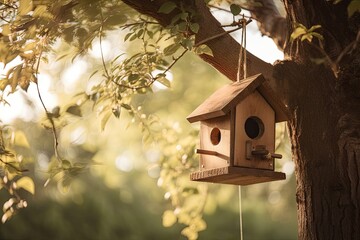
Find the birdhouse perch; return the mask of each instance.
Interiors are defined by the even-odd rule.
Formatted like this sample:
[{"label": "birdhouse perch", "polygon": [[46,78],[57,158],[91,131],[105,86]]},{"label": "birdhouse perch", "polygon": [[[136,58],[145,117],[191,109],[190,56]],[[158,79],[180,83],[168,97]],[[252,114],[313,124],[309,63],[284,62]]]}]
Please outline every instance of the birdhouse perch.
[{"label": "birdhouse perch", "polygon": [[214,93],[192,112],[188,117],[188,121],[192,123],[200,121],[200,149],[197,149],[197,153],[200,154],[199,171],[191,173],[190,178],[195,181],[213,182],[240,185],[244,185],[285,179],[285,174],[281,172],[274,172],[274,158],[281,158],[281,155],[274,153],[275,147],[275,123],[288,120],[288,115],[287,110],[283,103],[278,99],[266,81],[267,80],[260,74],[245,79],[240,82],[236,82],[226,85]]}]

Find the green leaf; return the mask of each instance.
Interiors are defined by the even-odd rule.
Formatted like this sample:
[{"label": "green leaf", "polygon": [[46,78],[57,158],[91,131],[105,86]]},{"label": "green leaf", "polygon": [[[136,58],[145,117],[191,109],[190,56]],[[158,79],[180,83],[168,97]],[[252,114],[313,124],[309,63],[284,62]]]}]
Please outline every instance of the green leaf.
[{"label": "green leaf", "polygon": [[13,69],[13,74],[11,78],[11,82],[12,92],[14,92],[15,91],[18,84],[19,79],[22,68],[22,64],[18,65]]},{"label": "green leaf", "polygon": [[194,223],[195,228],[197,231],[201,231],[205,230],[207,226],[206,223],[201,217],[197,216],[194,220],[193,225]]},{"label": "green leaf", "polygon": [[31,42],[26,45],[25,46],[23,50],[25,52],[26,51],[30,51],[34,50],[35,47],[36,49],[37,43],[38,42]]},{"label": "green leaf", "polygon": [[197,239],[198,237],[198,232],[194,230],[194,229],[190,227],[188,227],[184,228],[181,232],[181,234],[185,236],[189,239]]},{"label": "green leaf", "polygon": [[5,212],[12,207],[16,200],[16,198],[11,198],[3,204],[3,212]]},{"label": "green leaf", "polygon": [[129,104],[121,103],[121,107],[122,107],[127,110],[132,110],[131,106]]},{"label": "green leaf", "polygon": [[292,41],[304,34],[306,34],[306,29],[300,26],[301,27],[297,27],[293,32],[290,37]]},{"label": "green leaf", "polygon": [[171,84],[170,80],[168,80],[165,76],[161,76],[157,78],[156,77],[156,81],[157,81],[168,88],[172,87],[171,86]]},{"label": "green leaf", "polygon": [[33,10],[33,1],[31,0],[20,0],[19,5],[19,10],[18,8],[19,15],[25,15],[29,13],[29,12]]},{"label": "green leaf", "polygon": [[21,188],[22,188],[30,193],[34,195],[35,193],[35,185],[33,181],[30,177],[24,176],[26,177],[23,177],[18,180],[17,179],[16,185],[18,189]]},{"label": "green leaf", "polygon": [[7,210],[3,215],[1,220],[2,222],[3,223],[4,223],[9,219],[12,217],[13,213],[13,211],[9,210]]},{"label": "green leaf", "polygon": [[112,113],[113,112],[107,111],[104,116],[101,120],[101,130],[104,131],[105,129],[105,127]]},{"label": "green leaf", "polygon": [[112,109],[112,112],[116,118],[119,118],[120,116],[121,111],[121,107],[118,105],[116,107],[115,105]]},{"label": "green leaf", "polygon": [[301,41],[305,41],[306,40],[310,42],[312,41],[313,36],[310,34],[304,34],[303,36],[302,34]]},{"label": "green leaf", "polygon": [[352,0],[348,6],[347,9],[349,19],[353,14],[355,14],[356,12],[360,12],[360,1],[358,0]]},{"label": "green leaf", "polygon": [[163,214],[162,219],[162,223],[164,227],[170,227],[176,223],[177,219],[176,215],[170,210],[166,210]]},{"label": "green leaf", "polygon": [[70,161],[66,160],[62,160],[61,163],[61,167],[65,170],[67,170],[71,168],[72,166]]},{"label": "green leaf", "polygon": [[95,70],[95,71],[91,73],[88,79],[89,80],[97,73],[98,73],[99,70]]},{"label": "green leaf", "polygon": [[5,24],[1,26],[2,29],[1,34],[5,36],[9,36],[11,33],[11,28],[9,24]]},{"label": "green leaf", "polygon": [[53,17],[53,16],[48,10],[46,5],[38,5],[35,9],[33,13],[33,17],[40,17],[50,19],[54,18]]},{"label": "green leaf", "polygon": [[164,55],[166,56],[173,55],[180,47],[180,45],[176,43],[172,44],[168,46],[164,49]]},{"label": "green leaf", "polygon": [[178,31],[183,32],[187,31],[188,24],[185,22],[181,22],[175,26],[178,28]]},{"label": "green leaf", "polygon": [[75,104],[70,106],[66,109],[66,112],[76,116],[81,117],[82,115],[81,110],[79,105]]},{"label": "green leaf", "polygon": [[51,112],[51,117],[55,118],[59,118],[60,116],[60,108],[61,107],[57,106],[53,108]]},{"label": "green leaf", "polygon": [[230,6],[230,10],[233,15],[235,16],[239,14],[240,14],[241,10],[241,7],[239,5],[235,4],[231,4]]},{"label": "green leaf", "polygon": [[187,38],[183,40],[182,43],[182,44],[186,49],[191,50],[193,49],[194,41],[190,40],[192,39]]},{"label": "green leaf", "polygon": [[311,35],[319,39],[320,40],[324,40],[323,36],[321,34],[314,32],[312,32]]},{"label": "green leaf", "polygon": [[315,25],[311,27],[308,31],[308,32],[312,32],[317,29],[321,28],[321,25]]},{"label": "green leaf", "polygon": [[190,28],[193,33],[198,33],[200,26],[198,23],[194,23],[190,25]]},{"label": "green leaf", "polygon": [[128,80],[131,84],[132,83],[136,81],[139,80],[140,76],[139,74],[131,74],[128,76]]},{"label": "green leaf", "polygon": [[203,44],[199,46],[195,49],[195,53],[199,55],[204,54],[211,56],[213,56],[213,52],[212,51],[206,44]]},{"label": "green leaf", "polygon": [[15,134],[14,144],[17,146],[28,148],[30,148],[30,146],[26,137],[23,131],[16,131]]},{"label": "green leaf", "polygon": [[124,38],[124,42],[126,42],[131,35],[135,33],[131,32],[127,34],[126,34]]},{"label": "green leaf", "polygon": [[158,11],[160,13],[168,14],[172,12],[177,6],[174,2],[168,1],[163,4],[161,6]]},{"label": "green leaf", "polygon": [[0,91],[4,91],[7,85],[9,85],[9,80],[7,79],[1,79],[0,82]]}]

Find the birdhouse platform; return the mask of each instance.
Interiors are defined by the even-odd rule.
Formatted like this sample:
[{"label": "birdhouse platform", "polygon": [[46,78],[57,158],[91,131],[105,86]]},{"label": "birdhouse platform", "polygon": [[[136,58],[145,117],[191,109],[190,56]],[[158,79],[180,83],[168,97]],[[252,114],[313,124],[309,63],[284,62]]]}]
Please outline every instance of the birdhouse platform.
[{"label": "birdhouse platform", "polygon": [[276,172],[271,170],[251,169],[252,168],[235,167],[227,166],[229,167],[224,167],[194,172],[190,174],[190,179],[193,181],[197,181],[215,183],[229,184],[246,186],[251,184],[267,182],[273,181],[282,180],[286,179],[286,175],[281,172]]},{"label": "birdhouse platform", "polygon": [[275,123],[287,120],[289,115],[285,106],[272,90],[263,75],[258,74],[238,82],[231,83],[226,85],[215,92],[194,110],[187,118],[189,122],[200,122],[200,147],[197,151],[200,156],[199,167],[199,171],[190,174],[191,180],[218,183],[245,185],[286,179],[285,174],[280,172],[275,172],[275,158],[281,158],[281,155],[274,153],[275,149]]}]

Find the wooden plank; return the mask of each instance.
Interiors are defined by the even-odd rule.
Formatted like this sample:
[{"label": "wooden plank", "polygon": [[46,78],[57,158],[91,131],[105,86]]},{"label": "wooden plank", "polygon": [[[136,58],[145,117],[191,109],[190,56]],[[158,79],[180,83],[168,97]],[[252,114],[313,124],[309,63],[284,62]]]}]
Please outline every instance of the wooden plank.
[{"label": "wooden plank", "polygon": [[204,120],[228,114],[231,109],[239,102],[244,99],[247,95],[251,94],[259,85],[265,81],[265,78],[260,74],[250,77],[245,79],[240,82],[236,82],[226,85],[215,92],[209,97],[190,114],[187,119],[190,123]]},{"label": "wooden plank", "polygon": [[281,172],[277,172],[269,170],[251,169],[252,168],[234,167],[229,166],[227,167],[223,167],[214,169],[210,169],[202,171],[191,173],[190,178],[193,181],[197,181],[215,183],[229,184],[238,185],[243,185],[241,186],[259,183],[266,182],[281,180],[286,179],[286,175]]},{"label": "wooden plank", "polygon": [[230,117],[230,159],[229,166],[234,166],[235,152],[235,136],[236,118],[236,108],[235,108],[231,110]]},{"label": "wooden plank", "polygon": [[257,88],[260,93],[266,100],[271,106],[275,111],[276,115],[275,116],[275,120],[276,122],[280,122],[289,120],[291,115],[289,111],[282,101],[279,98],[272,89],[267,81],[265,81],[262,85]]},{"label": "wooden plank", "polygon": [[[199,165],[200,169],[208,169],[222,167],[229,165],[230,157],[230,115],[225,116],[216,118],[205,121],[201,121],[200,128],[200,150],[212,151],[218,153],[215,155],[208,155],[200,154],[200,163]],[[220,135],[219,141],[216,145],[212,143],[211,134],[214,129],[218,129]]]},{"label": "wooden plank", "polygon": [[196,153],[200,154],[211,155],[216,156],[223,159],[227,161],[231,160],[230,159],[229,157],[225,155],[215,151],[212,151],[200,149],[196,149]]},{"label": "wooden plank", "polygon": [[[246,142],[251,141],[253,147],[260,145],[264,145],[269,152],[274,153],[275,131],[275,115],[274,111],[264,98],[256,91],[236,106],[236,116],[235,139],[235,143],[234,166],[265,169],[272,170],[274,169],[274,159],[262,159],[259,155],[258,157],[252,156],[251,159],[247,159],[246,152]],[[251,117],[256,117],[262,121],[263,125],[263,136],[253,139],[246,135],[245,124],[246,120]]]}]

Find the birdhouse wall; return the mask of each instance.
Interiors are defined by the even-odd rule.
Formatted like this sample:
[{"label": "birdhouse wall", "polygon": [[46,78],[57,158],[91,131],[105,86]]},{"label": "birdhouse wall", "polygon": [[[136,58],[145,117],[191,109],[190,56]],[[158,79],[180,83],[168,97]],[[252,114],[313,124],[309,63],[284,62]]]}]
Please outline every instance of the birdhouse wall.
[{"label": "birdhouse wall", "polygon": [[[254,148],[261,145],[265,146],[266,150],[272,153],[274,152],[275,132],[275,113],[273,109],[261,95],[258,91],[255,91],[247,97],[236,106],[235,131],[234,166],[248,167],[253,168],[267,169],[274,170],[274,159],[267,159],[257,156],[258,157],[252,156],[250,160],[246,158],[246,141],[251,141],[251,143]],[[251,130],[252,124],[259,124],[259,132],[256,132],[256,125],[255,130]]]},{"label": "birdhouse wall", "polygon": [[213,154],[200,154],[200,161],[199,166],[200,170],[210,169],[222,167],[229,166],[230,158],[231,157],[230,150],[231,141],[230,130],[230,115],[224,116],[211,119],[205,121],[201,121],[200,128],[200,150],[211,151]]}]

